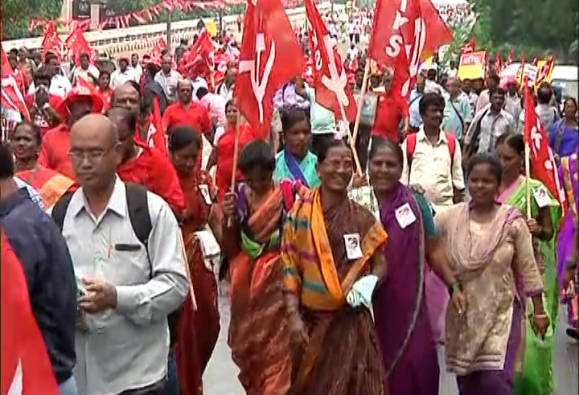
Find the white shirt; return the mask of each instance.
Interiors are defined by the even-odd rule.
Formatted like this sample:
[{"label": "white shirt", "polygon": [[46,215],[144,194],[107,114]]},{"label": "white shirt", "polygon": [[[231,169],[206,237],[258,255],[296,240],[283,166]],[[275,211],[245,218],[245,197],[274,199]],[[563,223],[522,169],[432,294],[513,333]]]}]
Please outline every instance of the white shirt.
[{"label": "white shirt", "polygon": [[72,88],[70,80],[64,76],[59,74],[57,74],[52,77],[50,84],[49,93],[65,98]]},{"label": "white shirt", "polygon": [[110,85],[114,89],[122,85],[126,82],[131,80],[137,82],[137,81],[133,72],[128,68],[124,71],[126,72],[121,72],[120,68],[112,72]]},{"label": "white shirt", "polygon": [[[169,347],[169,335],[167,315],[177,309],[183,301],[188,291],[188,283],[185,271],[186,259],[180,230],[175,218],[168,205],[158,196],[148,191],[147,196],[152,228],[148,243],[149,263],[145,249],[134,233],[128,213],[125,185],[117,176],[111,197],[104,212],[97,218],[91,213],[82,188],[78,189],[72,197],[63,224],[63,235],[70,251],[77,280],[84,277],[102,279],[116,287],[117,308],[96,314],[85,314],[85,322],[88,328],[88,332],[76,331],[75,338],[77,359],[74,373],[80,395],[104,395],[117,394],[129,389],[137,389],[157,383],[166,376]],[[126,250],[126,245],[136,249]],[[124,243],[125,250],[118,249]]]},{"label": "white shirt", "polygon": [[140,64],[136,64],[138,65],[134,67],[132,66],[127,67],[131,70],[131,71],[135,77],[137,82],[139,82],[143,73],[143,70]]},{"label": "white shirt", "polygon": [[412,162],[410,172],[408,166],[406,140],[401,144],[404,158],[402,175],[400,180],[404,185],[420,184],[425,190],[425,196],[433,205],[437,209],[453,205],[454,188],[462,191],[465,187],[463,176],[461,148],[457,141],[455,148],[454,156],[451,160],[448,142],[445,133],[441,131],[438,141],[433,145],[426,136],[422,125],[417,133],[415,150],[412,156]]},{"label": "white shirt", "polygon": [[172,102],[176,100],[177,96],[177,87],[178,81],[181,76],[177,71],[173,70],[166,74],[161,70],[155,75],[154,80],[161,85],[169,101]]},{"label": "white shirt", "polygon": [[77,79],[79,76],[89,83],[92,83],[92,79],[89,76],[91,73],[94,78],[98,80],[100,73],[98,69],[93,65],[91,65],[93,64],[89,65],[87,70],[84,70],[80,67],[75,68],[73,75],[73,81],[77,81]]}]

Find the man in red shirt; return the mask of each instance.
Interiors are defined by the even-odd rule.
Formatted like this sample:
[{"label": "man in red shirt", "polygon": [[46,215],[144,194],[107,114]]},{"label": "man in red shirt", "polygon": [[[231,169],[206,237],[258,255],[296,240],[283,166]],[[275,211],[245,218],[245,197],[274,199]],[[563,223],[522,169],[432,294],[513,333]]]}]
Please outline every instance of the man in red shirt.
[{"label": "man in red shirt", "polygon": [[137,118],[135,113],[126,108],[114,106],[107,111],[108,118],[117,126],[120,146],[121,146],[121,162],[117,168],[117,173],[122,181],[137,183],[143,185],[150,191],[158,195],[166,201],[179,218],[182,214],[185,208],[184,196],[175,169],[167,156],[155,148],[135,141],[135,133],[137,125]]},{"label": "man in red shirt", "polygon": [[208,111],[202,104],[192,101],[192,82],[188,79],[180,79],[177,86],[178,96],[178,101],[172,104],[167,107],[163,116],[163,125],[168,134],[172,128],[179,125],[185,125],[191,127],[200,134],[204,134],[211,140],[212,126]]},{"label": "man in red shirt", "polygon": [[76,86],[68,94],[66,98],[60,105],[57,110],[60,113],[63,123],[56,127],[46,132],[42,140],[38,163],[43,166],[54,170],[74,180],[76,179],[69,156],[70,140],[70,130],[73,124],[84,116],[92,112],[99,113],[103,106],[102,100],[99,96],[92,93],[88,88],[81,86]]},{"label": "man in red shirt", "polygon": [[[392,74],[385,74],[384,81],[385,91],[379,94],[376,112],[376,116],[371,133],[373,135],[379,135],[384,137],[393,142],[398,143],[404,139],[408,129],[409,115],[408,105],[405,99],[391,92]],[[399,125],[403,119],[404,123],[401,135],[399,132]]]}]

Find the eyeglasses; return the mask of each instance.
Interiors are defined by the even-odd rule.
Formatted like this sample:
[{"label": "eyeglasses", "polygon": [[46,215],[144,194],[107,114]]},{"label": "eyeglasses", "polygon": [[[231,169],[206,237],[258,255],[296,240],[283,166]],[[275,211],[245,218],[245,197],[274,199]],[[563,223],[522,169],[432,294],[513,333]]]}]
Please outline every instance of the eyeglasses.
[{"label": "eyeglasses", "polygon": [[84,151],[78,150],[73,150],[69,151],[69,156],[71,160],[78,162],[82,162],[86,156],[88,158],[89,162],[94,163],[100,162],[104,157],[107,153],[111,151],[113,147],[106,150],[96,149]]}]

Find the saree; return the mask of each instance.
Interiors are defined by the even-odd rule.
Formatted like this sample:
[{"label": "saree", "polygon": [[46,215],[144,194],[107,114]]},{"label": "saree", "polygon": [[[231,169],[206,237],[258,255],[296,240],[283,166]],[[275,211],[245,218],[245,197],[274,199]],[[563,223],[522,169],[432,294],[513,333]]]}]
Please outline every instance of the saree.
[{"label": "saree", "polygon": [[245,191],[245,184],[240,184],[236,205],[241,226],[241,250],[231,262],[230,269],[231,319],[229,329],[228,343],[232,352],[232,358],[240,370],[238,378],[248,395],[286,395],[290,389],[291,367],[288,322],[283,293],[283,269],[280,259],[279,245],[281,226],[285,210],[283,189],[279,184],[259,207],[249,207]]},{"label": "saree", "polygon": [[[559,299],[556,260],[556,250],[557,230],[561,216],[559,204],[550,194],[540,181],[531,179],[530,185],[533,196],[542,190],[549,195],[548,201],[554,234],[550,240],[546,241],[534,239],[533,244],[536,259],[542,274],[544,289],[544,301],[545,309],[550,319],[550,327],[544,339],[539,338],[533,330],[529,320],[526,325],[525,350],[522,372],[517,372],[515,379],[515,394],[546,394],[551,394],[554,390],[554,383],[552,369],[553,332],[555,327],[557,316]],[[517,180],[499,196],[498,200],[518,209],[522,214],[526,212],[526,187],[524,177],[520,176]],[[538,215],[539,208],[537,198],[533,197],[531,204],[531,214],[535,219]]]},{"label": "saree", "polygon": [[[424,213],[428,208],[427,203],[422,195],[414,194],[406,187],[399,183],[396,187],[390,202],[380,202],[380,213],[381,221],[388,234],[388,244],[384,251],[388,267],[388,273],[385,279],[378,284],[373,296],[373,302],[377,333],[380,341],[389,394],[394,395],[416,394],[427,395],[437,395],[439,388],[439,370],[436,347],[431,328],[424,294],[425,266],[425,218],[428,214],[433,234],[432,215],[428,212]],[[403,229],[396,218],[396,209],[408,205],[416,217],[414,222]]]},{"label": "saree", "polygon": [[195,295],[196,307],[190,296],[186,298],[180,313],[178,323],[178,336],[175,349],[177,364],[180,395],[197,395],[203,393],[202,377],[217,342],[220,329],[217,284],[212,268],[204,257],[201,241],[197,236],[195,232],[204,228],[207,224],[211,206],[206,200],[202,189],[206,188],[210,197],[214,194],[209,174],[202,172],[186,178],[180,177],[179,181],[184,193],[187,211],[193,215],[182,222],[182,231],[187,261]]},{"label": "saree", "polygon": [[[467,310],[460,316],[452,304],[448,305],[446,321],[446,362],[448,370],[455,373],[462,394],[481,394],[512,395],[514,363],[520,336],[518,321],[523,318],[519,312],[525,307],[519,303],[521,295],[532,296],[540,294],[543,288],[531,245],[531,237],[521,213],[516,209],[506,205],[500,206],[491,220],[482,224],[471,219],[469,205],[463,202],[435,216],[436,228],[442,236],[451,261],[451,269],[461,285],[468,304]],[[479,386],[481,382],[485,383],[484,390]]]},{"label": "saree", "polygon": [[[305,349],[293,347],[292,394],[325,395],[363,395],[384,394],[384,374],[377,336],[369,310],[364,307],[349,307],[345,299],[354,282],[371,271],[371,256],[386,243],[387,236],[381,225],[371,213],[351,200],[347,199],[324,212],[322,208],[319,188],[315,189],[310,195],[295,204],[284,226],[282,241],[282,257],[285,273],[285,291],[296,294],[300,301],[300,311],[309,334],[309,342]],[[358,234],[361,257],[348,260],[345,236]]]},{"label": "saree", "polygon": [[30,185],[38,191],[43,200],[44,207],[48,209],[54,205],[60,198],[63,195],[73,187],[75,182],[67,177],[51,169],[46,168],[37,164],[35,169],[19,171],[15,175]]}]

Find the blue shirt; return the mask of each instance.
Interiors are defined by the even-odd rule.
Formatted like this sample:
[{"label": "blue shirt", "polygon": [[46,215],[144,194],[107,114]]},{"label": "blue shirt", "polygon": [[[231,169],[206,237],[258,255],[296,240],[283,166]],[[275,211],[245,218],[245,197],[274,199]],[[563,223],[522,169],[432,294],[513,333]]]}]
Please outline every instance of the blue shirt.
[{"label": "blue shirt", "polygon": [[71,258],[64,239],[56,225],[48,215],[32,202],[23,188],[0,200],[0,223],[10,244],[21,263],[25,274],[32,310],[43,336],[47,351],[58,383],[62,383],[71,377],[76,360],[74,339],[76,311],[76,283]]},{"label": "blue shirt", "polygon": [[[317,156],[309,151],[299,164],[299,166],[310,188],[317,187],[321,182],[317,173],[316,167],[317,161]],[[284,178],[289,178],[295,181],[294,177],[289,169],[285,160],[285,153],[283,150],[276,155],[276,167],[273,174],[273,180],[278,181]]]},{"label": "blue shirt", "polygon": [[[553,124],[549,129],[549,144],[554,153],[562,157],[571,155],[577,151],[579,140],[579,128],[577,127],[571,128],[566,125],[565,119],[561,119]],[[560,141],[560,145],[557,150],[555,146],[558,133],[562,133]]]},{"label": "blue shirt", "polygon": [[43,210],[44,210],[43,200],[39,193],[30,185],[18,177],[14,177],[14,180],[19,188],[24,189],[25,189],[28,196],[31,200],[35,203]]}]

